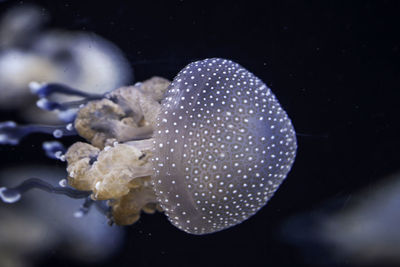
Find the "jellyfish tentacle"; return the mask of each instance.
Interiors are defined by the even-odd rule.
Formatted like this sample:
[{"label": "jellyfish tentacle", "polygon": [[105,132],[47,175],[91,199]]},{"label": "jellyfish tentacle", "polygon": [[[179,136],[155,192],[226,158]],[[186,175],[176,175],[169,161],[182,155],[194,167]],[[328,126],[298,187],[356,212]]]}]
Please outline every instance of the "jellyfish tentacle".
[{"label": "jellyfish tentacle", "polygon": [[87,102],[91,100],[86,98],[81,100],[75,101],[61,102],[51,101],[46,98],[40,98],[36,103],[37,107],[38,107],[43,110],[50,111],[58,110],[60,111],[64,111],[72,109],[76,109],[87,103]]},{"label": "jellyfish tentacle", "polygon": [[56,138],[60,138],[66,136],[77,135],[77,133],[73,127],[70,124],[66,125],[18,125],[12,121],[5,122],[0,122],[0,144],[17,145],[22,138],[30,134],[35,133],[39,133],[52,134]]},{"label": "jellyfish tentacle", "polygon": [[86,198],[85,199],[83,203],[79,209],[79,210],[74,213],[74,217],[79,218],[83,217],[85,215],[89,212],[91,207],[92,207],[95,202],[90,196]]},{"label": "jellyfish tentacle", "polygon": [[46,141],[48,142],[43,142],[42,147],[42,148],[45,152],[47,157],[59,160],[64,161],[64,159],[63,155],[65,154],[66,150],[66,149],[63,144],[57,141]]},{"label": "jellyfish tentacle", "polygon": [[103,95],[99,94],[92,94],[72,88],[68,86],[63,84],[53,83],[43,83],[41,84],[37,82],[31,82],[29,85],[31,92],[35,94],[41,98],[44,98],[53,94],[57,93],[67,95],[79,96],[87,98],[98,99],[103,97]]},{"label": "jellyfish tentacle", "polygon": [[54,186],[38,178],[29,178],[21,183],[20,185],[11,188],[3,187],[0,188],[0,198],[3,202],[8,203],[14,203],[20,200],[22,194],[33,189],[39,189],[51,193],[65,195],[71,198],[79,199],[82,198],[87,198],[92,193],[89,191],[82,191],[67,187],[60,187]]},{"label": "jellyfish tentacle", "polygon": [[[67,122],[71,122],[75,119],[76,115],[78,109],[87,104],[89,101],[102,99],[105,96],[102,94],[93,94],[81,91],[67,86],[63,84],[51,83],[45,83],[31,82],[29,86],[32,93],[37,95],[40,99],[36,103],[37,107],[43,110],[48,111],[59,111],[59,118],[63,121]],[[63,102],[58,102],[50,99],[49,97],[54,94],[83,97],[83,99]]]},{"label": "jellyfish tentacle", "polygon": [[16,129],[18,127],[16,123],[12,121],[7,121],[5,122],[1,122],[0,125],[0,144],[2,144],[17,145],[22,137],[26,135],[25,132],[20,129]]},{"label": "jellyfish tentacle", "polygon": [[98,211],[104,215],[105,215],[108,220],[108,225],[113,225],[114,221],[112,215],[112,211],[111,206],[107,205],[107,201],[97,201],[93,200],[90,196],[86,198],[85,199],[79,210],[74,213],[74,217],[79,218],[80,218],[88,214],[88,213],[93,206],[95,206]]}]

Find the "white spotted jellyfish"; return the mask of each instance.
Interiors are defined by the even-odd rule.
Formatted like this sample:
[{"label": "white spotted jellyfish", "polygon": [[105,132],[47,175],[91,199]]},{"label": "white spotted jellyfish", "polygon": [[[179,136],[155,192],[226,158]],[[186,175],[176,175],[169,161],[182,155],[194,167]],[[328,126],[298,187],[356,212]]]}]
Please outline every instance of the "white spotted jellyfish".
[{"label": "white spotted jellyfish", "polygon": [[[76,142],[66,150],[59,142],[47,142],[42,145],[48,156],[67,162],[68,177],[60,182],[60,186],[55,187],[36,178],[32,178],[13,188],[0,187],[0,198],[5,202],[12,203],[19,200],[23,192],[36,188],[77,198],[86,198],[75,216],[83,216],[93,203],[103,210],[111,222],[120,225],[130,225],[138,220],[141,212],[153,213],[158,210],[165,213],[172,224],[187,233],[199,235],[217,232],[243,222],[262,208],[273,195],[287,175],[294,161],[297,147],[296,136],[292,123],[272,92],[260,79],[237,63],[225,59],[213,58],[191,63],[178,73],[172,83],[163,78],[155,77],[133,86],[119,88],[103,95],[86,94],[63,85],[31,83],[31,90],[40,97],[37,105],[46,110],[76,110],[65,126],[19,126],[13,122],[0,123],[0,143],[16,145],[24,135],[33,132],[51,133],[57,138],[67,135],[78,134],[89,142]],[[52,102],[50,96],[56,93],[82,96],[83,100],[65,103]]]}]

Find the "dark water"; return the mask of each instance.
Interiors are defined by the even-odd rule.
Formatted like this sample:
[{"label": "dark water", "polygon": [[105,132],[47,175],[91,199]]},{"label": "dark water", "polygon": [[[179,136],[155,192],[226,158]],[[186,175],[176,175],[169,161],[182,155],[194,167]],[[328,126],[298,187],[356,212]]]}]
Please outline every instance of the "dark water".
[{"label": "dark water", "polygon": [[[323,249],[305,255],[301,244],[294,245],[281,235],[282,226],[290,217],[322,207],[332,199],[349,199],[360,189],[374,186],[380,179],[399,170],[398,151],[400,147],[398,123],[400,89],[400,41],[398,16],[399,6],[398,1],[351,1],[320,2],[264,1],[259,3],[224,1],[212,3],[187,1],[137,2],[110,1],[105,4],[63,1],[33,1],[43,6],[51,15],[50,26],[72,30],[92,31],[108,39],[120,47],[134,68],[135,80],[139,82],[156,74],[171,79],[182,67],[195,60],[213,57],[227,58],[236,61],[254,73],[269,85],[286,110],[298,133],[298,154],[292,170],[269,204],[249,220],[238,226],[219,233],[200,237],[189,235],[172,226],[162,214],[144,215],[138,223],[126,229],[127,237],[123,246],[116,255],[98,266],[247,266],[318,266],[322,265],[353,266],[351,261],[325,256]],[[0,147],[0,168],[29,162],[62,165],[47,159],[41,154],[40,143],[47,139],[40,134],[24,140],[19,148]],[[66,259],[55,250],[38,258],[37,266],[86,266],[81,263]],[[15,4],[22,5],[31,1],[5,1],[0,4],[0,13]],[[1,121],[18,118],[11,112],[0,114]],[[302,227],[297,225],[297,231],[302,232]]]}]

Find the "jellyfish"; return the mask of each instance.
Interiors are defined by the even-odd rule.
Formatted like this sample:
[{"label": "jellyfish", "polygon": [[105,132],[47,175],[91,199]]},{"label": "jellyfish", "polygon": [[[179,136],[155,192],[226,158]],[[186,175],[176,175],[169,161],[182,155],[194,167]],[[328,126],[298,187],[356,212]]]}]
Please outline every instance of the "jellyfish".
[{"label": "jellyfish", "polygon": [[[155,77],[132,86],[122,87],[102,95],[93,95],[58,84],[37,84],[34,91],[40,98],[41,107],[47,110],[64,109],[80,106],[73,123],[61,126],[20,126],[13,122],[0,123],[0,143],[15,145],[26,135],[32,132],[50,133],[57,139],[65,135],[78,134],[88,142],[76,142],[66,150],[57,142],[43,145],[46,153],[67,163],[68,178],[60,182],[60,187],[49,186],[37,178],[28,180],[13,188],[0,187],[0,198],[5,202],[19,201],[25,191],[36,188],[77,198],[84,198],[92,204],[107,202],[105,211],[111,222],[120,225],[130,225],[138,220],[142,211],[148,213],[163,212],[174,226],[188,233],[198,235],[214,233],[241,223],[259,211],[274,194],[289,172],[295,160],[297,145],[295,131],[289,118],[270,89],[258,78],[239,64],[227,59],[211,58],[191,63],[181,70],[172,82],[160,77]],[[47,97],[54,93],[63,93],[81,96],[82,100],[75,102],[61,103],[49,101]]]},{"label": "jellyfish", "polygon": [[[38,261],[46,255],[55,253],[62,258],[72,259],[82,263],[93,264],[109,259],[121,248],[124,238],[124,229],[120,227],[109,227],[104,216],[95,209],[90,210],[85,216],[75,219],[70,217],[75,214],[79,216],[79,210],[75,209],[81,205],[80,200],[66,198],[61,195],[44,194],[40,191],[32,191],[23,196],[22,200],[15,204],[11,209],[6,205],[0,203],[0,266],[22,266],[26,267],[38,266]],[[60,167],[40,165],[30,165],[26,164],[22,166],[6,167],[0,170],[0,180],[3,185],[10,185],[21,182],[27,177],[34,175],[51,184],[57,184],[58,180],[65,176],[65,170]]]},{"label": "jellyfish", "polygon": [[[53,123],[60,121],[68,121],[75,110],[71,109],[67,111],[59,110],[53,113],[43,112],[37,108],[29,91],[29,83],[33,81],[67,83],[69,86],[78,88],[82,91],[102,94],[130,82],[133,75],[130,65],[119,48],[109,41],[91,32],[69,31],[61,29],[45,29],[45,23],[49,17],[41,8],[33,5],[14,6],[5,12],[0,19],[0,109],[9,109],[20,110],[22,117],[27,121]],[[53,95],[54,99],[58,101],[72,101],[77,99],[69,95]],[[12,97],[13,101],[9,101]]]},{"label": "jellyfish", "polygon": [[310,210],[293,215],[288,218],[281,224],[279,233],[284,242],[300,250],[304,260],[312,259],[313,264],[318,263],[319,265],[332,266],[339,265],[345,262],[349,266],[400,266],[400,235],[398,228],[400,217],[398,210],[400,202],[400,173],[396,172],[387,176],[381,176],[376,182],[368,184],[365,188],[346,194],[341,194],[329,199]]}]

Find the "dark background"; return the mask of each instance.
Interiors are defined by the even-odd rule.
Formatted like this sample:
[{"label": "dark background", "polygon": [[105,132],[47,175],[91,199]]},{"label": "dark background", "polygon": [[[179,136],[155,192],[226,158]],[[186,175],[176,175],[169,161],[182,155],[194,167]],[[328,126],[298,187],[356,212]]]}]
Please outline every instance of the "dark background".
[{"label": "dark background", "polygon": [[[383,177],[399,169],[398,151],[400,147],[398,127],[400,67],[399,1],[249,1],[217,1],[210,3],[203,1],[108,1],[104,4],[94,1],[50,1],[34,1],[51,14],[50,26],[72,30],[85,30],[94,32],[115,43],[125,54],[134,68],[135,80],[140,81],[158,75],[171,79],[189,62],[210,57],[222,57],[236,61],[254,73],[269,85],[291,118],[298,134],[298,154],[292,171],[267,206],[250,219],[238,226],[215,234],[204,236],[193,236],[180,231],[169,223],[163,214],[143,215],[139,222],[126,229],[128,237],[122,250],[114,258],[100,266],[151,266],[155,265],[174,266],[303,266],[321,264],[305,258],[301,250],[285,242],[280,234],[282,224],[291,216],[312,210],[331,199],[348,197],[358,190],[372,186]],[[48,139],[40,134],[25,139],[19,147],[0,147],[0,167],[27,162],[63,165],[45,158],[41,150],[41,142]],[[39,260],[38,266],[82,266],[78,263],[60,258],[56,251]],[[28,3],[33,1],[5,1],[0,4],[0,13],[11,5]],[[11,113],[0,113],[0,120],[18,119]],[[325,264],[348,266],[348,261],[333,262],[326,258]]]}]

